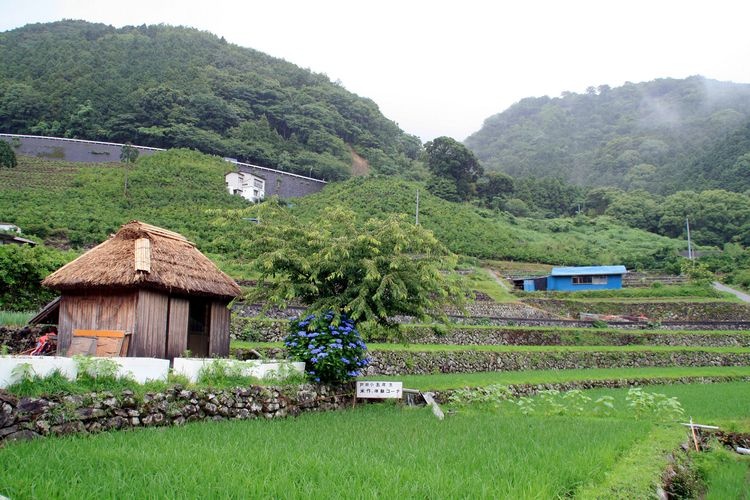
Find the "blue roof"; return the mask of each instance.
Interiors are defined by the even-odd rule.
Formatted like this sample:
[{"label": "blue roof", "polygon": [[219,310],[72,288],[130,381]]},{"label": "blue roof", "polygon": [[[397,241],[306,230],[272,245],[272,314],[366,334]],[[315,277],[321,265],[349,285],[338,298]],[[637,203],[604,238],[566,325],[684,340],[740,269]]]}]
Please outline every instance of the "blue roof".
[{"label": "blue roof", "polygon": [[614,275],[618,274],[620,275],[628,273],[624,265],[617,265],[615,266],[595,266],[573,267],[556,267],[552,269],[550,276],[565,276],[588,275]]}]

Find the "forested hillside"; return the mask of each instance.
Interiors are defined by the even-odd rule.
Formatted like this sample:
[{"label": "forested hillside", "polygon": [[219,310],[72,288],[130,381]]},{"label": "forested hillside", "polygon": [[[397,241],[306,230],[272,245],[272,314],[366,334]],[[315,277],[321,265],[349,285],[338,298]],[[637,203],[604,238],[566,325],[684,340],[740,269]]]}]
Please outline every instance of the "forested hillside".
[{"label": "forested hillside", "polygon": [[652,193],[669,194],[681,190],[717,188],[740,192],[750,189],[750,85],[720,82],[696,76],[681,80],[665,79],[613,88],[607,86],[591,87],[585,94],[565,93],[559,98],[544,97],[523,99],[505,111],[486,119],[482,129],[465,140],[488,170],[501,171],[517,177],[558,177],[575,184],[593,186],[612,186],[624,189],[644,189]]},{"label": "forested hillside", "polygon": [[353,151],[365,158],[376,172],[393,173],[409,171],[422,146],[418,138],[403,133],[396,124],[383,116],[373,101],[358,96],[331,82],[325,75],[317,74],[254,50],[233,45],[212,34],[188,28],[164,26],[113,27],[79,20],[30,25],[0,35],[0,131],[122,142],[167,148],[185,147],[329,180],[349,177]]}]

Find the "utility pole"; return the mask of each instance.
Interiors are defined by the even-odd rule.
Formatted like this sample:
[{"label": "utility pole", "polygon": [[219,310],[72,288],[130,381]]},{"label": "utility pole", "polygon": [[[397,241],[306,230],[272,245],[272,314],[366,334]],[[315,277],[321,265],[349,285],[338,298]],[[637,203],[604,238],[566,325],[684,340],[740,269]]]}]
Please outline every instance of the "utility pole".
[{"label": "utility pole", "polygon": [[693,261],[693,255],[691,243],[690,228],[689,223],[689,219],[690,218],[686,217],[687,238],[688,246],[688,256],[689,260]]},{"label": "utility pole", "polygon": [[416,225],[419,225],[419,190],[417,190],[416,195],[416,206],[415,217]]}]

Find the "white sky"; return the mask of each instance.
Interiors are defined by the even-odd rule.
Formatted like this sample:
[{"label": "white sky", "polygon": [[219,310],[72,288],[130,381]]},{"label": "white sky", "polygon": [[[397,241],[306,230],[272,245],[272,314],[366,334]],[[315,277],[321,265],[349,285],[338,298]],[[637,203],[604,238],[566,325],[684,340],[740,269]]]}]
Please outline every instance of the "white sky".
[{"label": "white sky", "polygon": [[682,78],[697,74],[721,80],[750,84],[750,37],[746,28],[750,19],[750,0],[677,1],[669,0],[512,0],[424,0],[320,0],[210,1],[0,0],[0,32],[35,22],[78,19],[120,26],[163,23],[190,26],[211,32],[241,46],[253,48],[338,80],[349,90],[374,100],[387,117],[397,122],[402,129],[427,141],[443,134],[462,140],[480,128],[484,119],[503,110],[526,96],[558,96],[564,91],[583,92],[587,86],[606,84],[613,86],[665,77]]}]

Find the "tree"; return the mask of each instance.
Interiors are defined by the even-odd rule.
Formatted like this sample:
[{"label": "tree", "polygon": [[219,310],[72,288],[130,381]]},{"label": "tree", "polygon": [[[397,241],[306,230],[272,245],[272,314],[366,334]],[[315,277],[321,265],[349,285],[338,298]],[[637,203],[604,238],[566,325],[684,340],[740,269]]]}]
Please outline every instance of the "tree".
[{"label": "tree", "polygon": [[34,310],[50,301],[55,294],[41,286],[41,281],[50,273],[74,258],[72,251],[64,253],[55,249],[39,245],[34,247],[23,245],[0,245],[0,310],[21,311],[27,311]]},{"label": "tree", "polygon": [[11,168],[16,167],[17,161],[15,153],[11,147],[7,142],[0,140],[0,167],[6,167]]},{"label": "tree", "polygon": [[121,162],[130,164],[135,163],[139,155],[139,151],[129,143],[127,143],[122,146],[121,151],[120,158]]},{"label": "tree", "polygon": [[358,226],[355,213],[341,207],[328,208],[319,225],[310,227],[300,223],[290,214],[270,201],[258,206],[258,237],[250,247],[256,258],[256,266],[260,272],[259,285],[248,295],[250,300],[262,300],[270,305],[283,306],[293,299],[307,305],[309,314],[345,314],[355,321],[394,330],[399,330],[392,318],[399,315],[413,316],[422,320],[433,318],[446,319],[442,305],[463,303],[464,290],[442,271],[455,266],[455,257],[426,229],[408,222],[401,216],[391,216],[385,220],[371,219]]},{"label": "tree", "polygon": [[443,136],[425,144],[425,160],[428,168],[434,175],[451,179],[455,182],[457,191],[462,200],[468,200],[475,194],[477,181],[483,173],[483,169],[479,161],[467,147],[452,138]]},{"label": "tree", "polygon": [[641,229],[652,232],[656,232],[658,228],[661,215],[661,199],[643,190],[635,190],[622,193],[614,197],[608,207],[605,211],[605,215],[608,215],[632,227]]},{"label": "tree", "polygon": [[120,159],[125,165],[124,188],[124,196],[127,197],[128,193],[128,166],[136,161],[140,152],[128,142],[122,146],[121,150]]},{"label": "tree", "polygon": [[514,193],[514,183],[513,178],[505,174],[498,172],[488,172],[477,184],[477,192],[485,201],[486,205],[493,205],[493,200],[496,202],[504,200]]}]

